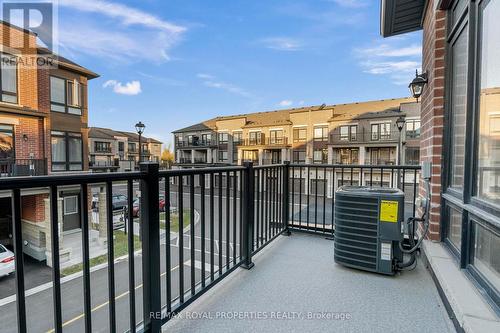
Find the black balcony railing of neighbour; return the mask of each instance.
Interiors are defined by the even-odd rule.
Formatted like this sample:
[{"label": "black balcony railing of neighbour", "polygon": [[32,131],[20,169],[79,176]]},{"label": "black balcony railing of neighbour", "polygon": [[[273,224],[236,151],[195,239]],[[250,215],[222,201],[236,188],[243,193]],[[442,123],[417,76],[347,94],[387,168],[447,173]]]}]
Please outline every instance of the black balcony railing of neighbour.
[{"label": "black balcony railing of neighbour", "polygon": [[284,146],[288,145],[288,138],[286,137],[272,138],[274,137],[268,137],[264,138],[262,137],[260,138],[254,138],[250,139],[250,138],[242,140],[243,141],[238,142],[238,145],[247,146]]},{"label": "black balcony railing of neighbour", "polygon": [[0,177],[8,177],[31,176],[38,176],[47,175],[47,159],[0,159]]},{"label": "black balcony railing of neighbour", "polygon": [[195,140],[191,141],[177,141],[176,144],[177,147],[205,147],[216,146],[217,144],[216,140]]},{"label": "black balcony railing of neighbour", "polygon": [[330,143],[333,144],[358,143],[366,143],[389,142],[398,142],[400,137],[400,132],[396,130],[396,131],[385,132],[375,131],[361,131],[356,133],[344,134],[338,133],[334,133],[330,135]]},{"label": "black balcony railing of neighbour", "polygon": [[[50,188],[50,248],[53,283],[52,287],[53,309],[46,310],[54,316],[48,327],[39,328],[43,323],[37,322],[36,327],[44,331],[61,332],[68,322],[81,321],[81,331],[136,332],[160,332],[162,325],[239,267],[250,269],[253,265],[251,257],[280,235],[287,235],[292,231],[305,231],[329,235],[333,234],[334,191],[339,185],[356,185],[398,187],[405,189],[408,214],[414,214],[420,167],[394,166],[387,167],[331,165],[303,165],[286,163],[277,165],[254,166],[250,161],[242,166],[159,171],[158,163],[142,163],[138,172],[8,178],[0,181],[0,191],[11,191],[13,234],[16,273],[15,278],[17,301],[17,326],[19,332],[25,333],[31,324],[26,309],[25,273],[22,253],[24,245],[21,216],[22,192],[33,188]],[[80,186],[80,207],[81,217],[83,314],[77,318],[66,318],[70,313],[62,296],[59,226],[58,192],[59,187]],[[102,188],[106,192],[105,212],[107,231],[107,261],[112,264],[104,271],[107,288],[106,327],[95,327],[103,321],[93,320],[94,297],[102,297],[102,289],[91,288],[97,276],[91,273],[89,234],[92,224],[89,220],[89,198],[93,193],[93,185]],[[126,234],[128,267],[124,277],[123,266],[117,274],[115,266],[123,263],[123,257],[116,262],[113,211],[113,195],[119,191],[126,192],[126,222],[123,230]],[[135,210],[134,198],[137,182],[141,193],[139,200],[140,218]],[[135,247],[137,226],[139,224],[140,248]],[[166,205],[159,207],[161,197]],[[123,301],[123,295],[128,295],[128,302]],[[140,256],[135,255],[138,250],[143,251]],[[16,325],[14,317],[12,327]]]},{"label": "black balcony railing of neighbour", "polygon": [[89,167],[92,168],[112,168],[119,167],[119,161],[117,158],[116,160],[110,161],[89,161]]}]

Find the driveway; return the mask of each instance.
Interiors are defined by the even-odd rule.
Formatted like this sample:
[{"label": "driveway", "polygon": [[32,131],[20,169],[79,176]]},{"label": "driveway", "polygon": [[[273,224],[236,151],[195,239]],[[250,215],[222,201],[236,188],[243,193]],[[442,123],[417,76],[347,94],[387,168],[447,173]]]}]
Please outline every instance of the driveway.
[{"label": "driveway", "polygon": [[[25,291],[35,287],[48,282],[52,281],[51,268],[47,266],[45,261],[38,261],[30,257],[31,256],[24,255],[25,281]],[[15,274],[10,274],[12,275],[1,277],[0,280],[0,300],[4,298],[15,294],[16,287],[15,282]]]}]

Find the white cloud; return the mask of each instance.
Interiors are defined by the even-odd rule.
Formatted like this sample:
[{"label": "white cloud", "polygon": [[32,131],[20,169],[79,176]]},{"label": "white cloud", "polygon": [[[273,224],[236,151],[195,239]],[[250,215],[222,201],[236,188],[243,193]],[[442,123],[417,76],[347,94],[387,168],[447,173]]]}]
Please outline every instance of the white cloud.
[{"label": "white cloud", "polygon": [[339,5],[339,6],[351,8],[359,8],[364,7],[368,5],[368,2],[365,0],[332,0],[332,2],[333,2]]},{"label": "white cloud", "polygon": [[393,39],[387,40],[383,43],[379,43],[363,48],[358,48],[354,50],[354,54],[359,60],[359,65],[363,68],[363,72],[374,75],[383,75],[388,76],[392,83],[398,85],[408,84],[413,77],[416,69],[420,70],[421,62],[422,49],[420,44],[414,42],[410,44],[407,39]]},{"label": "white cloud", "polygon": [[379,62],[367,61],[362,63],[365,68],[365,73],[376,74],[387,74],[398,73],[402,71],[406,72],[409,71],[413,71],[420,67],[420,63],[415,61],[389,61]]},{"label": "white cloud", "polygon": [[382,44],[372,48],[368,48],[359,50],[359,52],[363,53],[367,55],[387,57],[397,57],[416,56],[420,56],[422,53],[422,46],[417,44],[396,48],[398,47],[392,47],[386,44]]},{"label": "white cloud", "polygon": [[215,78],[214,76],[209,74],[204,73],[201,73],[197,74],[197,77],[201,79],[204,79],[211,80]]},{"label": "white cloud", "polygon": [[103,0],[59,0],[59,6],[70,7],[78,10],[92,13],[96,13],[121,20],[122,23],[126,25],[140,25],[173,33],[183,33],[187,28],[182,27],[161,19],[151,14],[125,5]]},{"label": "white cloud", "polygon": [[129,95],[137,95],[141,93],[142,92],[141,85],[140,81],[134,81],[128,82],[124,84],[115,80],[108,80],[103,84],[103,88],[112,87],[114,92],[118,94]]},{"label": "white cloud", "polygon": [[169,51],[181,40],[186,28],[169,22],[149,13],[121,4],[103,0],[59,0],[60,5],[72,10],[66,15],[62,16],[59,21],[58,40],[60,48],[74,58],[79,54],[84,53],[96,58],[96,56],[124,62],[132,62],[149,61],[160,63],[170,60]]},{"label": "white cloud", "polygon": [[288,107],[292,105],[293,105],[293,101],[291,100],[282,100],[279,104],[279,106],[284,107]]},{"label": "white cloud", "polygon": [[204,73],[201,73],[196,76],[203,81],[203,83],[206,87],[223,90],[233,94],[238,95],[249,98],[254,96],[251,93],[233,84],[225,82],[219,80],[213,75]]},{"label": "white cloud", "polygon": [[282,51],[297,51],[301,50],[303,46],[300,41],[292,38],[284,37],[270,37],[259,40],[259,43],[270,49]]}]

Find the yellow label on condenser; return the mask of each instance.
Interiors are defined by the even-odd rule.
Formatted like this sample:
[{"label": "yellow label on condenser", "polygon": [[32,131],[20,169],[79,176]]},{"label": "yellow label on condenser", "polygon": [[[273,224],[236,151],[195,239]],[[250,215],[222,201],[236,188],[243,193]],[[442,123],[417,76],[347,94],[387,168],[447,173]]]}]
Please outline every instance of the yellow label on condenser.
[{"label": "yellow label on condenser", "polygon": [[381,201],[380,212],[380,221],[384,222],[388,222],[397,223],[398,221],[398,204],[400,204],[396,201],[391,201],[383,200]]}]

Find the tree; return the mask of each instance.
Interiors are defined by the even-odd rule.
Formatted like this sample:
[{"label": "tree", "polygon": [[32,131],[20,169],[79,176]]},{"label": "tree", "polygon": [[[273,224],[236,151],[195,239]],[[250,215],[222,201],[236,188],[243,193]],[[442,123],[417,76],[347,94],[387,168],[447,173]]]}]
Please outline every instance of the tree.
[{"label": "tree", "polygon": [[162,165],[170,169],[175,160],[174,154],[172,153],[170,149],[170,144],[168,147],[164,149],[161,155],[161,161]]}]

